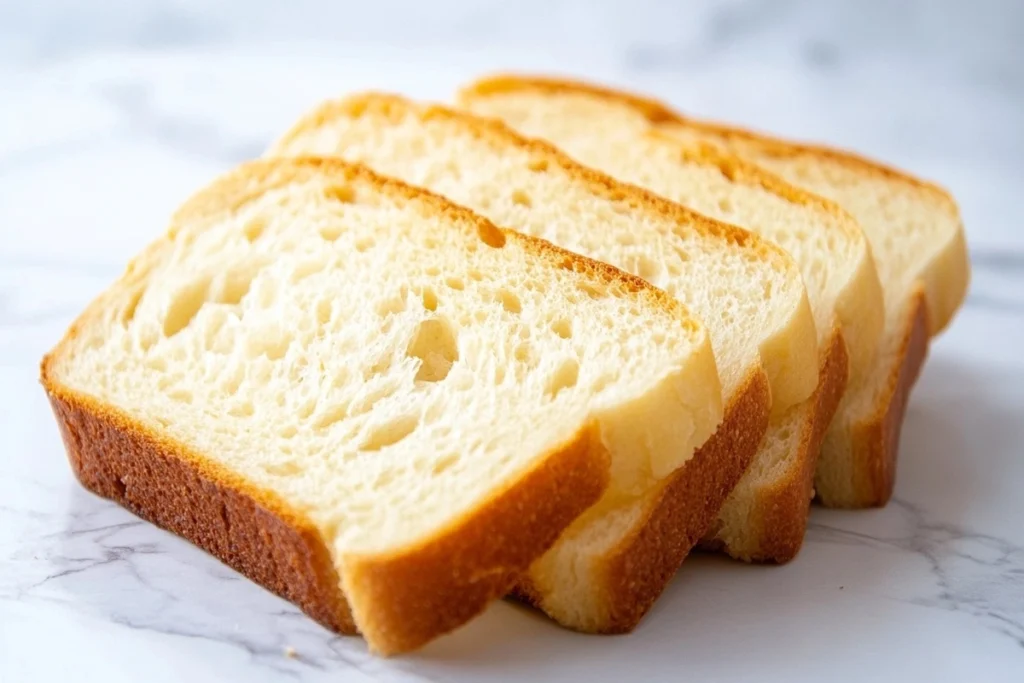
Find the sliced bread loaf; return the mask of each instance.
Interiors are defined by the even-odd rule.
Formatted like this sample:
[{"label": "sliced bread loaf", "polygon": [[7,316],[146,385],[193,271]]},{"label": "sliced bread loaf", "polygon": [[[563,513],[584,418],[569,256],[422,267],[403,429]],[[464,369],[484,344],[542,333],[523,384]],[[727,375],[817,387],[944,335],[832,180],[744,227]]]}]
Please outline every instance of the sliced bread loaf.
[{"label": "sliced bread loaf", "polygon": [[894,486],[900,431],[909,395],[926,356],[929,337],[937,335],[948,325],[967,294],[970,267],[962,222],[954,199],[942,188],[856,155],[824,147],[785,141],[742,130],[686,119],[652,102],[657,128],[676,138],[710,142],[753,161],[792,182],[837,202],[860,222],[872,246],[885,297],[885,326],[877,357],[866,373],[854,377],[840,405],[838,416],[827,433],[814,484],[821,502],[832,507],[862,507],[883,505],[890,499]]},{"label": "sliced bread loaf", "polygon": [[509,77],[482,81],[462,92],[461,104],[474,112],[495,116],[530,135],[547,138],[581,161],[713,217],[752,230],[788,251],[800,266],[814,313],[819,339],[820,358],[801,361],[819,365],[821,380],[817,395],[785,414],[777,413],[760,454],[720,514],[719,525],[708,544],[722,546],[732,556],[748,560],[788,561],[801,548],[813,487],[813,473],[822,438],[838,404],[849,375],[868,372],[881,330],[883,315],[881,291],[869,245],[857,223],[834,204],[796,188],[768,172],[708,145],[686,144],[652,132],[645,112],[619,93],[579,83]]},{"label": "sliced bread loaf", "polygon": [[[883,291],[885,316],[878,351],[864,372],[854,363],[850,383],[825,438],[815,477],[816,494],[825,505],[836,507],[866,507],[886,504],[893,491],[900,431],[909,394],[926,356],[928,339],[942,331],[949,323],[965,297],[970,275],[969,261],[962,222],[955,201],[944,189],[860,156],[827,147],[783,140],[758,133],[684,117],[658,101],[616,92],[614,96],[642,114],[657,131],[690,143],[712,144],[768,169],[790,182],[837,203],[858,221],[870,243]],[[502,90],[504,79],[494,79],[487,86]]]},{"label": "sliced bread loaf", "polygon": [[[805,400],[816,387],[816,351],[813,320],[797,267],[782,251],[746,232],[712,221],[632,186],[623,185],[575,163],[548,144],[522,138],[503,125],[436,106],[419,105],[399,97],[369,94],[325,104],[304,118],[271,149],[269,154],[335,154],[439,192],[502,225],[539,237],[638,274],[687,304],[710,329],[724,392],[726,419],[715,435],[669,481],[644,488],[630,487],[630,495],[609,493],[565,532],[553,549],[533,564],[516,591],[566,626],[587,631],[613,632],[633,629],[662,590],[696,541],[705,533],[722,503],[749,463],[766,429],[771,396],[785,408]],[[591,332],[578,317],[566,320],[561,333],[586,336]],[[608,444],[614,454],[621,446]]]},{"label": "sliced bread loaf", "polygon": [[442,199],[335,159],[266,160],[245,164],[197,194],[175,215],[168,232],[130,263],[122,277],[89,306],[42,365],[42,381],[53,405],[73,468],[85,486],[197,544],[337,631],[363,633],[373,650],[386,654],[410,650],[472,618],[513,583],[608,486],[611,469],[622,482],[654,481],[683,464],[721,421],[721,390],[707,333],[677,301],[637,278],[518,233],[508,232]]}]

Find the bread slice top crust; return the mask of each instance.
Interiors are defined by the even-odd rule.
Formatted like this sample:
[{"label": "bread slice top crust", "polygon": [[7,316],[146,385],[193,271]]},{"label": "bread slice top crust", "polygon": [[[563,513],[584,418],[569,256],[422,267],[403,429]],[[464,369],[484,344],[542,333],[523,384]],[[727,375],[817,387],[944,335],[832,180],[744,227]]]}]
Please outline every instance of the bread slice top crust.
[{"label": "bread slice top crust", "polygon": [[750,233],[707,218],[636,187],[626,185],[576,163],[548,143],[524,138],[504,125],[433,104],[421,105],[391,94],[368,93],[321,105],[302,119],[272,147],[268,154],[336,154],[429,188],[477,210],[509,227],[553,242],[637,274],[686,304],[710,329],[726,400],[735,394],[758,365],[762,363],[771,384],[774,409],[780,412],[811,394],[817,382],[817,363],[805,361],[816,356],[814,323],[797,267],[785,252]]},{"label": "bread slice top crust", "polygon": [[[597,477],[586,500],[573,500],[573,515],[552,515],[562,527],[596,499],[608,478],[608,452],[587,435],[595,422],[627,429],[631,419],[670,422],[658,431],[674,451],[689,452],[721,418],[721,391],[707,333],[678,302],[639,279],[532,238],[504,230],[441,198],[337,160],[305,158],[249,162],[200,192],[177,212],[168,231],[130,263],[122,277],[87,308],[43,363],[43,383],[52,397],[125,417],[131,424],[243,483],[259,497],[276,501],[315,527],[334,560],[357,624],[372,646],[387,652],[415,646],[437,633],[393,643],[379,614],[400,613],[415,619],[415,606],[388,604],[390,594],[408,592],[383,585],[389,570],[472,527],[476,536],[488,530],[476,522],[490,520],[504,547],[515,547],[516,566],[501,563],[505,553],[481,562],[470,545],[447,558],[448,570],[428,577],[445,585],[495,579],[490,598],[498,597],[527,565],[556,539],[558,528],[538,539],[510,536],[507,514],[492,515],[495,501],[514,499],[519,508],[528,503],[535,472],[562,472],[563,483],[578,482],[580,467]],[[672,464],[639,460],[614,465],[655,472]],[[578,471],[547,466],[569,452]],[[564,335],[565,320],[587,332]],[[461,622],[483,607],[458,612]]]},{"label": "bread slice top crust", "polygon": [[881,334],[884,317],[881,288],[868,241],[857,223],[835,203],[790,185],[780,177],[712,145],[662,135],[652,128],[652,108],[639,98],[590,84],[541,78],[506,76],[482,80],[460,91],[459,103],[472,112],[501,119],[524,133],[550,139],[580,160],[631,182],[635,182],[712,217],[753,231],[788,251],[800,266],[814,313],[821,349],[831,348],[831,336],[840,329],[848,352],[851,377],[868,372]]}]

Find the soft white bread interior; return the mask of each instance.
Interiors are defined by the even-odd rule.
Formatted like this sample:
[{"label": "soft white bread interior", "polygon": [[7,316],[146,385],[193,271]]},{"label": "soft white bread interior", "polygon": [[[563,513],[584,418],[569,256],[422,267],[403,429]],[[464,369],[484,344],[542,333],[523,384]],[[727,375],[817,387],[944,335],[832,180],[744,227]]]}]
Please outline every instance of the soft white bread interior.
[{"label": "soft white bread interior", "polygon": [[[877,351],[866,366],[851,343],[851,379],[828,433],[817,469],[815,488],[823,504],[838,507],[859,507],[885,504],[893,490],[900,428],[910,390],[925,358],[928,339],[945,329],[964,300],[971,275],[963,225],[957,205],[948,192],[934,184],[848,152],[817,145],[784,140],[759,133],[685,117],[656,101],[619,92],[613,94],[660,132],[691,144],[711,144],[774,172],[794,184],[835,202],[857,220],[870,244],[884,297],[885,317]],[[873,300],[857,295],[865,303],[848,307],[854,319]],[[848,324],[843,328],[849,344]]]},{"label": "soft white bread interior", "polygon": [[[713,520],[716,511],[749,462],[766,428],[769,397],[762,376],[770,383],[771,396],[785,409],[808,398],[816,386],[816,343],[813,319],[797,267],[782,251],[751,234],[710,220],[634,187],[623,185],[571,161],[552,146],[520,137],[505,126],[437,106],[420,105],[396,96],[369,94],[323,104],[300,121],[271,148],[268,155],[333,154],[440,193],[483,214],[500,225],[543,238],[580,253],[618,266],[649,280],[691,308],[710,329],[727,409],[724,427],[678,475],[671,486],[653,486],[630,498],[608,494],[565,532],[557,545],[533,566],[517,590],[565,625],[587,631],[617,631],[632,628],[664,587],[688,551]],[[589,334],[574,321],[572,329]]]},{"label": "soft white bread interior", "polygon": [[529,135],[550,139],[579,160],[713,217],[753,231],[784,248],[799,264],[814,313],[821,357],[801,361],[819,367],[822,381],[816,397],[775,421],[760,455],[721,513],[714,543],[740,559],[787,561],[801,546],[811,496],[815,461],[826,426],[830,423],[848,377],[869,371],[881,330],[883,317],[881,289],[868,243],[857,223],[836,205],[791,185],[775,175],[706,144],[685,143],[654,132],[646,112],[627,95],[590,85],[537,78],[503,77],[479,82],[461,92],[460,103],[475,113],[497,117]]},{"label": "soft white bread interior", "polygon": [[[609,466],[620,486],[649,486],[686,462],[722,419],[721,389],[707,333],[678,302],[641,280],[535,239],[503,230],[440,198],[334,159],[270,159],[246,164],[201,191],[176,214],[168,231],[131,262],[122,277],[87,308],[43,365],[43,381],[55,408],[74,467],[85,484],[203,546],[339,630],[357,629],[382,654],[412,649],[469,619],[512,587],[514,581],[609,484]],[[301,537],[305,555],[278,556],[293,536]],[[213,515],[197,513],[218,496],[224,501]],[[160,472],[176,467],[181,479],[160,482]],[[320,594],[308,587],[326,582],[317,572],[335,578]]]}]

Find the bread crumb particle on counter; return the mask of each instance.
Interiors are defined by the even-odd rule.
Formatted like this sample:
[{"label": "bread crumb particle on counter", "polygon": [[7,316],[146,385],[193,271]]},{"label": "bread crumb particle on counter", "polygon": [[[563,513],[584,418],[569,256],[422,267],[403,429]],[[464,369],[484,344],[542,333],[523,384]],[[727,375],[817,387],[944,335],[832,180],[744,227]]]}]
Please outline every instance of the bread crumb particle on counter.
[{"label": "bread crumb particle on counter", "polygon": [[297,653],[294,647],[290,646],[286,646],[284,649],[284,653],[286,657],[290,659],[294,659],[297,657]]}]

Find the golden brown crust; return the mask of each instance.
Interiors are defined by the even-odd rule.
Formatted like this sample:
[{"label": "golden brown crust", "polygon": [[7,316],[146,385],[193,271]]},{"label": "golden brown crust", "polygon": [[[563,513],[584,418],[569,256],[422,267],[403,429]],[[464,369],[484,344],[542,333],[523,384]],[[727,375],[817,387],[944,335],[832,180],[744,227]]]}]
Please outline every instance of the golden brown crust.
[{"label": "golden brown crust", "polygon": [[902,359],[892,370],[885,388],[875,403],[877,413],[852,428],[852,449],[858,455],[853,464],[852,499],[822,496],[819,491],[819,499],[825,506],[846,508],[883,506],[888,502],[894,489],[896,464],[901,429],[911,389],[916,382],[927,355],[929,344],[927,306],[923,289],[917,289],[911,297],[905,320],[898,357]]},{"label": "golden brown crust", "polygon": [[247,162],[219,178],[188,200],[173,216],[169,235],[173,236],[182,224],[212,222],[221,216],[237,211],[247,203],[266,192],[295,183],[301,183],[316,177],[328,177],[337,183],[364,184],[380,195],[398,199],[410,206],[417,206],[429,217],[443,216],[448,222],[471,228],[488,246],[501,249],[509,240],[520,244],[526,251],[559,268],[571,271],[594,282],[641,295],[676,318],[678,322],[692,332],[702,328],[682,303],[645,280],[607,264],[572,252],[539,238],[496,226],[485,218],[432,192],[374,172],[365,165],[350,163],[336,157],[297,156],[293,157],[273,157]]},{"label": "golden brown crust", "polygon": [[496,74],[479,80],[460,90],[460,96],[482,96],[526,90],[546,92],[586,92],[592,95],[625,103],[642,113],[653,125],[681,124],[702,129],[710,134],[756,142],[765,152],[782,158],[804,155],[827,158],[856,169],[861,172],[879,176],[927,191],[942,203],[953,204],[951,195],[938,185],[909,175],[893,168],[850,152],[825,146],[778,139],[745,129],[693,119],[682,115],[658,100],[593,84],[572,80],[529,75]]},{"label": "golden brown crust", "polygon": [[[72,468],[85,487],[161,527],[182,536],[261,585],[293,603],[326,627],[345,634],[356,633],[356,626],[323,537],[313,524],[276,497],[118,410],[62,385],[51,376],[49,357],[43,361],[42,380],[57,419]],[[588,425],[561,449],[544,458],[540,465],[427,544],[392,556],[354,559],[343,581],[368,608],[359,620],[361,632],[375,651],[387,655],[412,650],[467,621],[511,588],[517,576],[554,543],[562,529],[599,498],[608,484],[609,458],[593,425]]]},{"label": "golden brown crust", "polygon": [[436,104],[421,105],[400,96],[387,93],[367,92],[324,103],[290,129],[274,147],[281,148],[308,131],[317,129],[340,117],[377,116],[393,120],[414,112],[425,121],[436,120],[454,121],[472,131],[479,139],[495,146],[499,151],[511,145],[531,153],[537,160],[555,165],[575,180],[585,183],[590,190],[602,198],[624,205],[630,209],[652,212],[675,223],[681,229],[747,249],[781,269],[796,269],[789,255],[776,245],[747,230],[705,216],[641,187],[620,182],[600,172],[576,162],[548,141],[523,137],[500,121],[471,115]]},{"label": "golden brown crust", "polygon": [[538,77],[518,77],[507,75],[481,80],[460,91],[460,97],[485,97],[490,94],[523,91],[563,94],[583,94],[610,102],[626,105],[640,113],[655,127],[652,132],[657,137],[678,146],[684,158],[695,163],[714,166],[724,175],[734,182],[760,187],[792,203],[827,213],[835,222],[834,226],[850,235],[861,237],[859,226],[835,203],[793,185],[771,172],[711,145],[698,143],[688,144],[658,132],[656,125],[669,123],[690,125],[695,122],[683,118],[661,103],[629,93],[584,82]]},{"label": "golden brown crust", "polygon": [[[646,507],[631,535],[625,538],[603,560],[604,580],[600,582],[608,607],[603,620],[587,630],[599,633],[625,633],[633,630],[648,612],[670,581],[691,550],[712,524],[725,501],[753,459],[767,428],[771,403],[770,386],[763,370],[758,370],[744,384],[715,434],[694,454],[693,458],[660,485],[658,490],[645,497]],[[510,597],[535,606],[541,606],[543,597],[525,576],[517,584]]]},{"label": "golden brown crust", "polygon": [[730,408],[727,419],[684,467],[667,481],[656,495],[648,497],[649,506],[643,517],[645,522],[618,546],[608,559],[606,581],[609,611],[608,622],[599,630],[608,634],[632,631],[663,591],[689,553],[713,523],[729,495],[755,457],[768,425],[771,401],[768,379],[762,370],[749,379]]},{"label": "golden brown crust", "polygon": [[[56,349],[43,360],[40,375],[59,425],[72,467],[84,486],[198,545],[253,580],[294,603],[326,627],[344,633],[355,633],[356,622],[373,650],[387,655],[413,649],[466,621],[510,588],[516,576],[554,543],[562,529],[598,499],[608,485],[610,458],[591,423],[484,505],[440,532],[432,543],[387,557],[345,557],[344,583],[356,590],[351,606],[343,595],[329,549],[313,523],[272,494],[116,409],[61,384],[53,365],[101,310],[104,294],[77,319]],[[483,234],[495,230],[499,236],[522,241],[526,248],[560,266],[643,295],[679,315],[686,325],[698,326],[675,301],[646,282],[543,242],[507,233],[440,198],[336,160],[304,159],[253,162],[226,176],[190,201],[176,216],[168,241],[181,221],[206,220],[229,207],[236,209],[262,191],[301,179],[305,173],[337,173],[339,178],[367,180],[373,188],[422,202],[455,220],[468,221]],[[133,262],[124,278],[144,277]],[[160,250],[167,240],[154,242],[149,250]]]},{"label": "golden brown crust", "polygon": [[784,563],[793,559],[801,548],[805,535],[811,501],[814,494],[814,475],[824,436],[837,410],[848,380],[848,356],[842,335],[837,329],[832,336],[827,352],[820,361],[819,384],[813,398],[814,406],[801,438],[799,454],[794,458],[792,470],[759,498],[758,508],[764,510],[759,526],[757,552],[741,559],[756,562]]},{"label": "golden brown crust", "polygon": [[[441,634],[450,631],[482,612],[488,603],[505,595],[532,561],[553,545],[563,529],[599,498],[608,484],[609,462],[596,423],[588,426],[560,451],[551,455],[532,471],[435,540],[402,556],[361,560],[346,558],[344,584],[349,595],[357,595],[374,609],[363,614],[360,625],[367,638],[372,633],[380,651],[387,654],[413,650]],[[605,460],[595,457],[596,453],[605,453]]]},{"label": "golden brown crust", "polygon": [[[848,379],[849,359],[841,333],[837,329],[827,345],[823,346],[819,372],[819,383],[814,396],[815,405],[803,427],[799,453],[794,456],[792,469],[769,489],[762,492],[755,507],[763,512],[756,530],[750,534],[758,539],[755,553],[731,551],[712,538],[701,543],[705,549],[722,549],[736,557],[749,561],[786,562],[794,558],[802,545],[813,491],[814,472],[824,435],[837,409]],[[661,138],[678,146],[687,160],[715,166],[732,181],[758,186],[790,202],[826,213],[833,220],[829,225],[864,240],[859,227],[837,204],[801,189],[754,164],[706,144],[686,145],[668,136],[653,133]],[[579,93],[626,105],[640,112],[653,124],[672,122],[680,123],[684,120],[660,103],[619,91],[585,83],[554,79],[501,76],[477,82],[461,92],[462,98],[485,97],[490,94],[525,90],[552,93]]]},{"label": "golden brown crust", "polygon": [[128,416],[85,395],[61,386],[50,374],[51,357],[43,361],[42,380],[55,414],[73,472],[86,488],[125,507],[137,515],[194,543],[262,586],[293,603],[327,628],[343,633],[357,632],[329,553],[317,528],[271,493],[257,490],[231,472],[171,441]]}]

